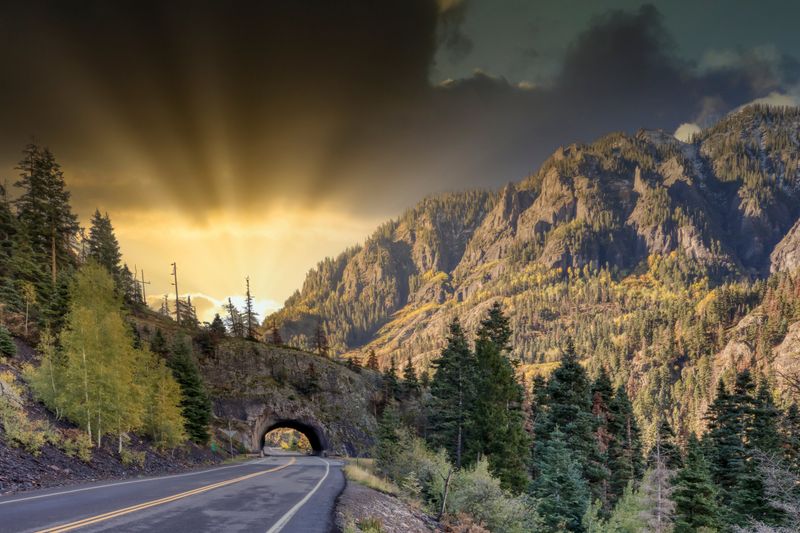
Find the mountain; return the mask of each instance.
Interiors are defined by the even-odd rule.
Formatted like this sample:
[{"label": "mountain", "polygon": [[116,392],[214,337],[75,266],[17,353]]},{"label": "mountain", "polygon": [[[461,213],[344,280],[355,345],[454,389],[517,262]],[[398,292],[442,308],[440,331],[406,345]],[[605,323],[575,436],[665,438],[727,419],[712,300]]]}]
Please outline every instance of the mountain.
[{"label": "mountain", "polygon": [[333,351],[348,354],[375,350],[384,366],[390,357],[411,357],[418,368],[426,368],[442,346],[447,324],[455,315],[472,331],[490,304],[500,299],[512,320],[515,354],[530,372],[545,370],[558,358],[566,338],[571,336],[589,366],[606,365],[619,383],[669,399],[685,387],[694,387],[693,402],[705,402],[712,381],[725,371],[714,364],[713,355],[723,350],[738,322],[764,304],[769,284],[762,280],[800,266],[800,110],[752,106],[733,113],[685,143],[661,131],[610,134],[590,144],[575,144],[559,148],[534,174],[495,193],[476,191],[427,198],[396,220],[384,224],[362,245],[321,263],[307,275],[304,285],[266,323],[279,326],[284,341],[307,347],[317,322],[325,323]]}]

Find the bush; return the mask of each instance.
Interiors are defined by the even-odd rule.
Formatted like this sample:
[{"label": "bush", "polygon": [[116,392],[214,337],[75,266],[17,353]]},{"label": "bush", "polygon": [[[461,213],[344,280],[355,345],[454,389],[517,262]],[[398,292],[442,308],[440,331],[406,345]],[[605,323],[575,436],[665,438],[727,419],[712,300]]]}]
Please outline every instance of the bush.
[{"label": "bush", "polygon": [[10,358],[14,357],[16,354],[16,345],[14,342],[10,332],[4,325],[0,325],[0,355]]},{"label": "bush", "polygon": [[126,448],[122,448],[120,455],[120,457],[122,464],[129,467],[131,466],[135,466],[140,468],[144,466],[145,458],[145,452],[141,451],[136,451],[130,450]]},{"label": "bush", "polygon": [[30,420],[24,410],[14,402],[4,397],[0,398],[0,420],[6,435],[6,439],[10,444],[22,446],[27,451],[33,455],[38,456],[42,447],[46,441],[46,433],[43,429],[41,423],[35,420]]},{"label": "bush", "polygon": [[478,521],[482,526],[495,533],[513,533],[540,530],[531,500],[524,496],[514,497],[501,488],[499,480],[490,474],[487,460],[481,459],[473,468],[461,470],[454,477],[447,503],[447,512],[453,514],[468,514]]},{"label": "bush", "polygon": [[68,457],[76,457],[87,463],[91,461],[93,444],[88,435],[82,431],[74,429],[62,431],[62,437],[60,441],[57,445]]}]

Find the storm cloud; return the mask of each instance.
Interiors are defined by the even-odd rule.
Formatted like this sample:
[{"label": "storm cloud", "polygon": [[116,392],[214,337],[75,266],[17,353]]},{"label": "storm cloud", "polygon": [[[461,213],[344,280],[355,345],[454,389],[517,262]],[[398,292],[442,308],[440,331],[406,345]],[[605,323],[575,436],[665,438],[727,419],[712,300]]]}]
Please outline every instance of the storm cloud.
[{"label": "storm cloud", "polygon": [[532,86],[479,70],[470,77],[442,82],[430,78],[437,52],[445,48],[455,61],[468,61],[473,45],[462,24],[470,2],[422,0],[343,0],[146,2],[85,0],[74,2],[9,2],[0,7],[0,28],[6,43],[0,50],[0,163],[10,172],[21,146],[32,135],[52,148],[66,164],[78,207],[129,210],[177,208],[201,220],[209,212],[233,207],[252,214],[277,203],[337,205],[370,216],[381,212],[394,213],[430,192],[479,186],[493,188],[533,171],[558,144],[590,140],[609,131],[662,128],[672,132],[683,123],[705,123],[751,100],[787,91],[798,78],[797,60],[781,52],[725,54],[699,65],[680,57],[657,8],[647,5],[631,10],[612,10],[593,19],[568,48],[559,73],[547,84]]}]

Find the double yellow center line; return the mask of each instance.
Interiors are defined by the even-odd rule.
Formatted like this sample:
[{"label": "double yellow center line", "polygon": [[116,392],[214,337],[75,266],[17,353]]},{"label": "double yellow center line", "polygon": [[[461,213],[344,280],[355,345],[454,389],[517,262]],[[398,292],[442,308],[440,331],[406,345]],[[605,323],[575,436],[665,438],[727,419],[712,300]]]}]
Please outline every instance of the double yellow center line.
[{"label": "double yellow center line", "polygon": [[283,469],[291,465],[296,461],[293,457],[289,462],[280,466],[271,469],[265,470],[204,486],[195,489],[170,496],[136,505],[69,523],[42,530],[36,533],[59,533],[73,530],[82,527],[91,525],[131,513],[142,510],[161,505],[219,488]]}]

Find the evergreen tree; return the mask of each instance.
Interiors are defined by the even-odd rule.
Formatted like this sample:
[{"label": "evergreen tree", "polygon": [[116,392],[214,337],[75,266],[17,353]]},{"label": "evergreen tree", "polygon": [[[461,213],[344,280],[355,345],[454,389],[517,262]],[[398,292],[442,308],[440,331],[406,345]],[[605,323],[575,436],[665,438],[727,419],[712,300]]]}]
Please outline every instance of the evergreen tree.
[{"label": "evergreen tree", "polygon": [[535,439],[533,451],[534,459],[534,471],[538,473],[541,462],[540,458],[551,435],[557,427],[562,431],[575,459],[580,466],[582,475],[586,476],[587,463],[594,452],[595,441],[593,433],[593,417],[591,411],[591,393],[587,375],[585,370],[578,361],[571,343],[568,343],[560,364],[553,372],[542,395],[546,397],[544,409],[540,409],[534,429]]},{"label": "evergreen tree", "polygon": [[321,320],[318,321],[315,329],[314,338],[314,349],[319,356],[328,357],[329,346],[324,326]]},{"label": "evergreen tree", "polygon": [[379,366],[377,358],[374,349],[371,349],[367,360],[366,367],[374,371],[379,371]]},{"label": "evergreen tree", "polygon": [[227,336],[227,332],[223,321],[218,313],[215,313],[214,317],[211,322],[208,329],[211,336],[214,341],[219,341]]},{"label": "evergreen tree", "polygon": [[648,454],[647,466],[654,469],[657,457],[664,461],[665,467],[670,470],[674,470],[680,467],[681,459],[680,451],[676,443],[676,438],[672,428],[665,416],[661,416],[656,423],[656,430],[655,441]]},{"label": "evergreen tree", "polygon": [[503,487],[515,491],[522,491],[528,484],[527,451],[529,447],[529,437],[524,428],[525,418],[522,408],[523,400],[523,391],[516,378],[516,366],[509,358],[511,330],[508,319],[503,313],[499,304],[495,303],[489,311],[487,318],[483,320],[477,334],[475,346],[476,378],[476,391],[474,418],[472,423],[474,432],[467,444],[472,457],[487,456],[491,472],[499,478]]},{"label": "evergreen tree", "polygon": [[228,330],[230,332],[231,336],[241,338],[245,336],[245,327],[243,319],[240,312],[233,304],[230,298],[228,298],[228,303],[225,307],[228,315],[226,319]]},{"label": "evergreen tree", "polygon": [[255,340],[258,326],[258,315],[255,311],[253,305],[253,299],[251,295],[250,288],[249,277],[246,277],[246,284],[245,310],[244,321],[244,327],[247,339]]},{"label": "evergreen tree", "polygon": [[693,433],[689,438],[686,455],[681,468],[675,477],[672,498],[675,503],[675,516],[674,533],[691,533],[705,528],[709,531],[714,531],[719,527],[717,493],[716,488],[711,478],[710,466],[704,455],[699,442]]},{"label": "evergreen tree", "polygon": [[91,220],[88,242],[88,256],[94,260],[100,265],[107,269],[110,274],[120,282],[121,267],[120,269],[121,255],[119,244],[116,237],[108,214],[102,215],[99,210],[96,210]]},{"label": "evergreen tree", "polygon": [[17,351],[16,346],[10,332],[4,325],[0,324],[0,355],[4,356],[7,358],[11,358],[15,356]]},{"label": "evergreen tree", "polygon": [[376,461],[376,467],[385,474],[389,474],[395,470],[395,463],[400,452],[400,441],[398,433],[398,429],[401,427],[400,414],[394,402],[390,401],[387,405],[382,414],[379,422],[377,436],[377,447],[375,455]]},{"label": "evergreen tree", "polygon": [[610,428],[611,412],[611,405],[613,393],[611,382],[605,369],[601,367],[600,371],[591,388],[592,402],[592,414],[594,418],[594,445],[586,469],[586,475],[592,494],[592,501],[599,501],[601,505],[601,512],[605,517],[610,514],[615,497],[611,487],[610,451],[614,438]]},{"label": "evergreen tree", "polygon": [[583,531],[582,520],[589,503],[589,491],[581,472],[582,468],[575,459],[575,455],[565,442],[566,436],[557,426],[542,446],[537,461],[539,474],[532,483],[531,492],[538,502],[537,511],[542,518],[549,531]]},{"label": "evergreen tree", "polygon": [[283,346],[284,342],[280,332],[280,329],[277,323],[274,323],[270,329],[270,336],[269,343],[275,346]]},{"label": "evergreen tree", "polygon": [[395,356],[390,357],[390,364],[383,373],[384,391],[385,401],[390,402],[399,399],[399,393],[400,389],[397,375],[396,360]]},{"label": "evergreen tree", "polygon": [[22,194],[15,202],[17,209],[17,216],[26,232],[35,257],[49,266],[52,285],[56,284],[59,267],[75,265],[75,256],[72,250],[72,240],[78,230],[77,216],[72,213],[69,201],[70,195],[66,187],[61,169],[50,150],[30,143],[23,151],[23,157],[17,168],[20,172],[19,180],[14,184],[22,189]]},{"label": "evergreen tree", "polygon": [[797,405],[793,403],[784,413],[781,420],[782,455],[790,471],[796,474],[800,473],[800,410]]},{"label": "evergreen tree", "polygon": [[411,398],[417,396],[420,391],[420,385],[412,361],[410,354],[409,356],[403,370],[403,379],[402,388],[405,398]]},{"label": "evergreen tree", "polygon": [[624,386],[620,386],[616,391],[609,407],[610,414],[608,426],[612,437],[608,451],[609,463],[611,471],[611,493],[615,499],[621,496],[625,488],[632,482],[640,478],[643,473],[643,458],[640,431]]},{"label": "evergreen tree", "polygon": [[[444,448],[457,468],[462,468],[462,463],[471,464],[472,458],[464,458],[465,443],[470,435],[471,410],[474,402],[476,365],[474,357],[458,320],[454,319],[450,325],[447,345],[443,350],[440,357],[433,362],[434,373],[430,388],[431,400],[428,418],[429,422],[428,441],[436,448]],[[372,351],[371,358],[375,355]]]},{"label": "evergreen tree", "polygon": [[779,426],[781,413],[775,404],[766,381],[762,380],[758,388],[757,393],[752,402],[752,421],[748,437],[749,446],[769,455],[774,455],[778,453],[781,447],[781,439],[779,431]]},{"label": "evergreen tree", "polygon": [[184,340],[178,340],[173,344],[168,365],[181,388],[182,398],[180,403],[187,433],[192,440],[199,444],[205,444],[210,437],[208,428],[211,417],[211,403],[196,365],[192,357],[190,347]]},{"label": "evergreen tree", "polygon": [[166,340],[163,334],[160,329],[156,329],[150,342],[150,351],[164,358],[168,356],[169,352],[169,348]]}]

